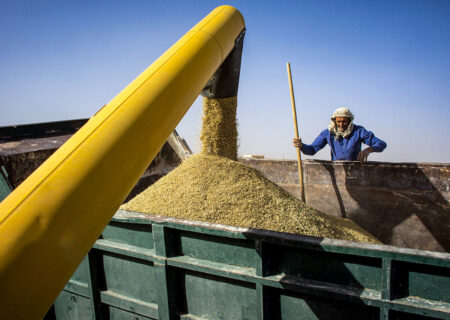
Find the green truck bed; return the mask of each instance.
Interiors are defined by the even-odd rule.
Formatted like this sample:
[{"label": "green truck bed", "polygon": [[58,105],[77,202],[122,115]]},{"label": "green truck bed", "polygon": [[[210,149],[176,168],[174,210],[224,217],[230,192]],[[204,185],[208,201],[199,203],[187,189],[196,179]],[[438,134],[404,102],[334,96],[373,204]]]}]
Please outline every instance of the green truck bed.
[{"label": "green truck bed", "polygon": [[215,225],[124,211],[119,211],[107,227],[55,302],[47,317],[61,319],[322,319],[450,319],[450,254],[303,236],[261,230]]}]

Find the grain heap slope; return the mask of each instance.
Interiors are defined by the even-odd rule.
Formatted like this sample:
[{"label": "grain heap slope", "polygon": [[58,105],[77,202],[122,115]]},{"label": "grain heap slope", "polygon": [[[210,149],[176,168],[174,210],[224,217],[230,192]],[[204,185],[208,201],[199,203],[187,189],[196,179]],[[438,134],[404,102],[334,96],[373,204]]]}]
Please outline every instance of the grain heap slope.
[{"label": "grain heap slope", "polygon": [[[230,137],[236,147],[237,135],[230,131],[236,131],[235,116],[236,98],[218,99],[204,99],[204,121],[208,120],[208,125],[203,124],[202,140],[203,144],[202,152],[186,160],[178,167],[120,208],[126,210],[164,215],[184,219],[208,222],[243,227],[263,229],[321,237],[376,243],[380,242],[350,220],[329,216],[310,207],[296,198],[274,183],[267,179],[258,171],[234,160],[237,148],[228,146],[221,141],[220,135]],[[227,119],[233,123],[227,127],[222,119]],[[235,113],[230,118],[229,113]]]}]

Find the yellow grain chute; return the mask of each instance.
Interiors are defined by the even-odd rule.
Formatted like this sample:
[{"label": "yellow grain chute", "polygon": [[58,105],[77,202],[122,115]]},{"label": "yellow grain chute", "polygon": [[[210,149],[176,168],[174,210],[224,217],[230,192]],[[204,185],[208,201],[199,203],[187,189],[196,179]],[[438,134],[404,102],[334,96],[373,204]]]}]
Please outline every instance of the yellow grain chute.
[{"label": "yellow grain chute", "polygon": [[220,6],[210,13],[96,114],[70,139],[0,204],[0,318],[28,319],[39,318],[43,316],[120,205],[199,94],[218,98],[236,96],[239,76],[243,37],[245,30],[243,17],[234,7]]}]

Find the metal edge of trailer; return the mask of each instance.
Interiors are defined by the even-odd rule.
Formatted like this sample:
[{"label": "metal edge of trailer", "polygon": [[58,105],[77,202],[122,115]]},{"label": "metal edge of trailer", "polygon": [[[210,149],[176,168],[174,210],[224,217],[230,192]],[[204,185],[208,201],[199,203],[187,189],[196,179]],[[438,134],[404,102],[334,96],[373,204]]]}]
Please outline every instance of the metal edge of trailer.
[{"label": "metal edge of trailer", "polygon": [[88,315],[94,319],[122,318],[141,319],[295,319],[300,315],[307,319],[450,319],[450,254],[303,236],[263,230],[234,227],[119,210],[55,302],[54,315],[55,319],[81,319]]}]

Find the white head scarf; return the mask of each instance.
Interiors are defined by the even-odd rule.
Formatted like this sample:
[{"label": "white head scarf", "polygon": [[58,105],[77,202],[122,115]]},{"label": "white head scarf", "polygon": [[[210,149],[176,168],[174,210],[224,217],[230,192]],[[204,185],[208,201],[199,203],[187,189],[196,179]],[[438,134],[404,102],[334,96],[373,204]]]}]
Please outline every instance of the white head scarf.
[{"label": "white head scarf", "polygon": [[[331,122],[329,123],[328,128],[331,134],[335,135],[335,140],[342,138],[340,137],[345,138],[349,136],[353,130],[353,122],[354,116],[351,111],[347,108],[343,107],[344,108],[339,108],[334,111],[331,118]],[[335,120],[336,118],[337,117],[345,117],[350,118],[350,123],[345,131],[341,132],[339,131]]]}]

